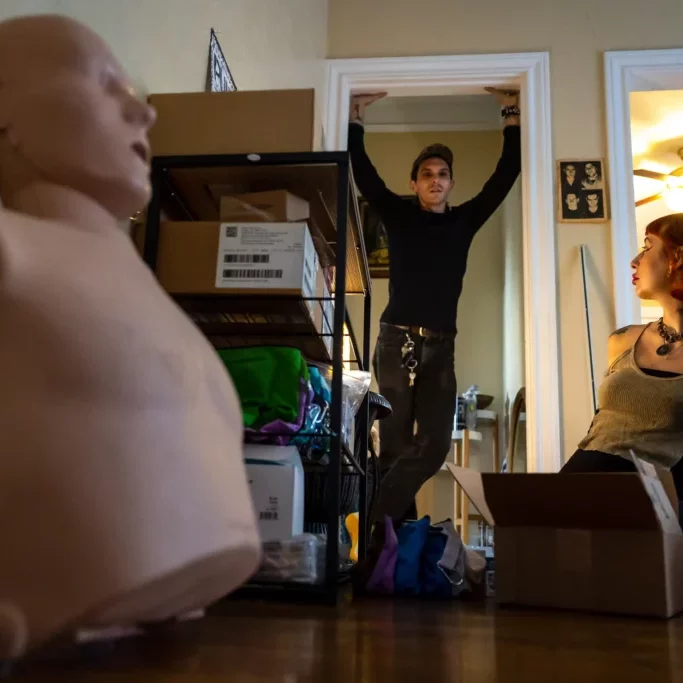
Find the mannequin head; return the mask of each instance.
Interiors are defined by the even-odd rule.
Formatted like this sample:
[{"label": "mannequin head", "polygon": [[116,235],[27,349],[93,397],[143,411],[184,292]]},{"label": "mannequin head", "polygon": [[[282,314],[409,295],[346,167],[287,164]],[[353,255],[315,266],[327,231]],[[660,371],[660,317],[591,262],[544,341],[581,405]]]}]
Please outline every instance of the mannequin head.
[{"label": "mannequin head", "polygon": [[143,208],[149,198],[149,150],[146,133],[155,120],[154,110],[134,95],[126,75],[104,42],[85,26],[65,17],[41,15],[10,20],[0,24],[0,196],[4,207],[57,219],[61,217],[49,204],[94,202],[115,219],[122,220]]}]

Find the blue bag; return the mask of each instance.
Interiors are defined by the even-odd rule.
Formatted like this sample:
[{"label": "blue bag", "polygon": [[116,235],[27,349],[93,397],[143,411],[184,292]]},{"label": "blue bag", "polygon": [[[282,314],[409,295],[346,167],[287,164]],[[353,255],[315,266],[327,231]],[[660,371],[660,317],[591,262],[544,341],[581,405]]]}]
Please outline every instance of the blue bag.
[{"label": "blue bag", "polygon": [[418,595],[420,591],[420,583],[419,578],[423,551],[429,530],[430,524],[430,518],[426,516],[420,520],[413,522],[407,522],[397,531],[398,552],[394,577],[394,595]]}]

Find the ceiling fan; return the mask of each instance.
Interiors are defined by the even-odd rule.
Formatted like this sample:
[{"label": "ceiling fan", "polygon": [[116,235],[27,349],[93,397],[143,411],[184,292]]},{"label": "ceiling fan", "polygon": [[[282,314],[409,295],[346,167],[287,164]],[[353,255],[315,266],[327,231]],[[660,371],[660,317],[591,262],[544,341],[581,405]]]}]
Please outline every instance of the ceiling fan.
[{"label": "ceiling fan", "polygon": [[[645,169],[638,169],[634,170],[634,175],[662,182],[664,185],[660,191],[653,195],[639,200],[634,203],[636,207],[644,205],[662,198],[666,199],[668,204],[674,202],[680,204],[679,195],[683,196],[683,165],[666,174]],[[683,147],[677,151],[678,156],[683,160]]]}]

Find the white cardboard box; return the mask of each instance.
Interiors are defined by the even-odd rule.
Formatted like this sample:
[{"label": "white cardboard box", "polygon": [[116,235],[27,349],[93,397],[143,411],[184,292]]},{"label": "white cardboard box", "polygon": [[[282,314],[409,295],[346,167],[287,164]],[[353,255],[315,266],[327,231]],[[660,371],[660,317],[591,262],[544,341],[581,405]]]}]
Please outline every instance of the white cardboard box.
[{"label": "white cardboard box", "polygon": [[295,446],[280,446],[247,444],[244,448],[244,457],[252,498],[258,521],[262,542],[287,540],[303,533],[304,515],[304,470],[298,450]]},{"label": "white cardboard box", "polygon": [[215,285],[217,289],[241,289],[298,290],[303,297],[315,297],[316,279],[319,267],[319,261],[307,223],[246,223],[221,223],[217,260]]}]

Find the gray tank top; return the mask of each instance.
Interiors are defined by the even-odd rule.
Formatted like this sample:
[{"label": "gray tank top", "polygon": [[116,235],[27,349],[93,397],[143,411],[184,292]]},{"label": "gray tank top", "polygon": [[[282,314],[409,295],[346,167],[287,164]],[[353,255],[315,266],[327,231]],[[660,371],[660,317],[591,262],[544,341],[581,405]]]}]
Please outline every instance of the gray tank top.
[{"label": "gray tank top", "polygon": [[683,457],[683,376],[667,377],[650,376],[638,367],[635,361],[635,351],[640,335],[634,346],[616,359],[610,366],[600,387],[598,395],[600,408],[587,435],[579,445],[579,449],[605,452],[630,459],[630,450],[655,465],[670,469]]}]

